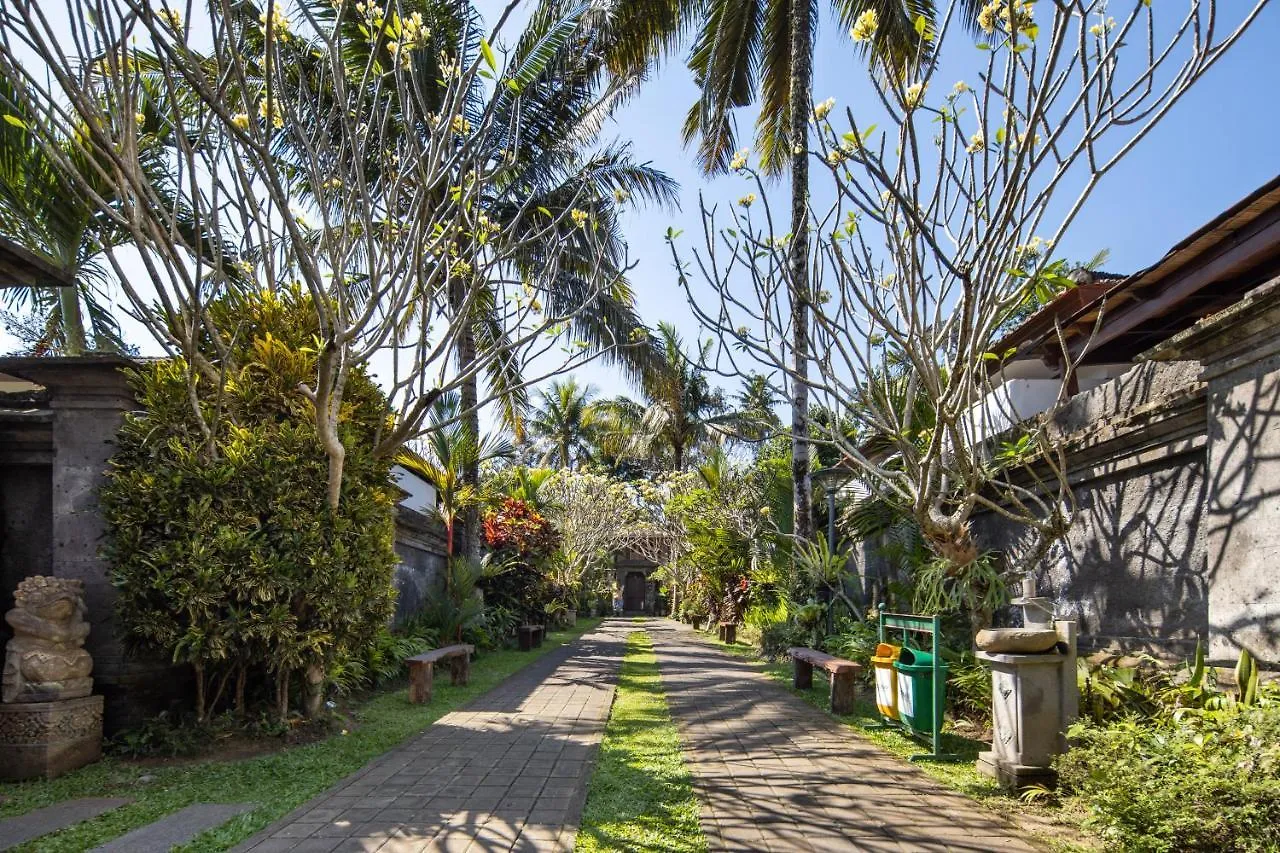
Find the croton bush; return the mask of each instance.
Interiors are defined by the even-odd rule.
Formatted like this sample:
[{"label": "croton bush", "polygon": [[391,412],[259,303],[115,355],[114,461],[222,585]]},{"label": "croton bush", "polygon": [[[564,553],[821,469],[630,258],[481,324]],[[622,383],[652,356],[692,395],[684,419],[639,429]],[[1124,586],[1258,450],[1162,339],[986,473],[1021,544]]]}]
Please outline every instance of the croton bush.
[{"label": "croton bush", "polygon": [[371,455],[384,410],[380,389],[359,370],[353,371],[342,402],[341,437],[347,452],[341,499],[335,511],[325,500],[329,462],[318,440],[311,405],[298,387],[314,378],[315,315],[299,293],[259,294],[213,306],[226,317],[214,327],[241,331],[223,345],[242,349],[241,369],[216,379],[201,373],[197,382],[221,381],[220,393],[202,393],[198,419],[188,394],[189,366],[180,359],[161,360],[141,366],[130,375],[140,408],[126,418],[101,498],[107,528],[106,551],[118,591],[118,613],[129,645],[192,666],[196,676],[196,709],[202,719],[222,704],[244,710],[246,701],[263,700],[283,718],[289,711],[291,694],[304,696],[304,710],[314,713],[335,663],[365,650],[394,611],[394,507],[388,460]]},{"label": "croton bush", "polygon": [[545,570],[546,563],[559,544],[560,538],[554,526],[531,502],[508,495],[482,519],[485,542],[494,553],[493,567],[481,581],[487,604],[516,614],[520,623],[541,624],[546,618],[546,606],[556,594]]}]

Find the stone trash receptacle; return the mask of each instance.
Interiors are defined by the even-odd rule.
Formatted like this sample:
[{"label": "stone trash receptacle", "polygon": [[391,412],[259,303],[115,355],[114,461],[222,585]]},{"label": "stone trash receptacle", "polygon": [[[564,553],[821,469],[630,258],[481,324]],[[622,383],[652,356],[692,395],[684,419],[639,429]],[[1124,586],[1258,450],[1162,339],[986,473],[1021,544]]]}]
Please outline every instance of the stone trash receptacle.
[{"label": "stone trash receptacle", "polygon": [[23,580],[15,592],[15,607],[4,616],[15,634],[6,646],[0,701],[0,780],[13,781],[43,777],[50,779],[100,759],[102,747],[103,696],[92,696],[92,659],[82,647],[89,631],[83,596],[83,581],[34,575]]},{"label": "stone trash receptacle", "polygon": [[1051,786],[1057,783],[1052,764],[1054,757],[1066,751],[1066,731],[1078,714],[1078,690],[1076,682],[1076,622],[1054,621],[1048,599],[1035,597],[1033,585],[1027,584],[1023,598],[1013,601],[1023,607],[1024,628],[990,629],[977,634],[977,658],[992,669],[993,729],[992,751],[980,753],[976,768],[1009,789],[1035,784]]}]

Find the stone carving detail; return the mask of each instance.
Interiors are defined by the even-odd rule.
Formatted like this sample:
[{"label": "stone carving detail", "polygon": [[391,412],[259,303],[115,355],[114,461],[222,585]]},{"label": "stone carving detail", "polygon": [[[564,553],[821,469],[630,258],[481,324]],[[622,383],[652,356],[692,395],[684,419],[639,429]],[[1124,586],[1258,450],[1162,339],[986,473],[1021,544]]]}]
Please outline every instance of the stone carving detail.
[{"label": "stone carving detail", "polygon": [[49,707],[32,708],[29,713],[0,713],[0,744],[25,744],[76,740],[91,737],[100,737],[102,725],[102,703],[89,703],[64,709],[56,709]]},{"label": "stone carving detail", "polygon": [[4,616],[15,634],[6,647],[1,698],[6,703],[36,703],[78,698],[92,693],[92,657],[82,648],[91,626],[87,623],[82,580],[33,575],[23,580],[15,591],[15,607]]}]

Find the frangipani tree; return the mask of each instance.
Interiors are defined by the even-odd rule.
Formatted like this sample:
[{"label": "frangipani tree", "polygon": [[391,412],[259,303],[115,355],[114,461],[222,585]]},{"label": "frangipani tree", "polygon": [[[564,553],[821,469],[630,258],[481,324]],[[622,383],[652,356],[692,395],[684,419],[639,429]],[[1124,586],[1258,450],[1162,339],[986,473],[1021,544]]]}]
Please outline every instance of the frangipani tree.
[{"label": "frangipani tree", "polygon": [[593,571],[611,565],[613,552],[628,545],[632,540],[642,520],[639,499],[632,485],[600,474],[577,471],[561,470],[553,474],[537,491],[544,513],[560,535],[560,544],[551,561],[553,581],[563,589],[579,593]]},{"label": "frangipani tree", "polygon": [[[609,245],[597,237],[589,207],[567,197],[555,211],[533,204],[505,180],[522,133],[521,92],[581,23],[587,6],[575,7],[501,64],[491,45],[515,3],[509,5],[487,40],[471,18],[448,5],[411,0],[339,0],[331,5],[223,0],[173,6],[147,0],[69,0],[56,20],[35,0],[12,0],[0,8],[0,77],[35,106],[35,140],[70,188],[130,238],[102,251],[131,311],[168,353],[187,362],[193,407],[232,365],[237,330],[217,327],[206,308],[220,293],[236,287],[269,288],[296,281],[311,297],[319,325],[316,376],[298,389],[313,406],[318,437],[329,459],[329,502],[338,503],[345,452],[342,435],[344,388],[354,366],[374,361],[389,401],[378,451],[388,455],[418,433],[436,399],[499,362],[539,366],[519,373],[529,384],[591,356],[560,341],[569,321],[615,283],[604,276],[579,289],[572,300],[545,291],[571,246],[574,270]],[[481,312],[494,327],[493,346],[458,364],[459,338]],[[483,213],[479,198],[495,186],[508,186],[513,205],[500,227]],[[163,134],[166,170],[144,168],[145,137]],[[198,234],[222,234],[228,244],[213,253]],[[200,416],[212,453],[219,423]],[[477,99],[476,78],[489,79],[492,98]],[[72,139],[87,155],[74,161],[63,141]],[[540,259],[536,275],[522,274],[531,252]],[[93,176],[78,170],[81,159],[95,165]]]},{"label": "frangipani tree", "polygon": [[[702,245],[691,252],[672,244],[691,307],[722,342],[713,359],[721,371],[742,374],[763,364],[767,373],[802,381],[840,419],[851,415],[866,427],[857,435],[834,430],[824,438],[838,448],[844,464],[912,515],[936,557],[940,575],[962,585],[970,573],[991,571],[970,531],[974,513],[990,511],[1028,528],[1035,542],[1009,570],[1019,574],[1038,561],[1071,524],[1074,503],[1065,475],[1064,437],[1053,418],[1068,397],[1069,380],[1088,347],[1088,335],[1070,340],[1060,326],[1051,342],[1059,355],[1062,389],[1048,411],[1027,421],[999,391],[1001,365],[1015,353],[995,351],[1004,322],[1040,289],[1071,286],[1068,267],[1051,256],[1095,188],[1245,32],[1266,2],[1240,9],[1225,28],[1213,0],[1173,2],[1078,0],[1043,3],[997,0],[981,9],[978,45],[957,24],[961,2],[939,10],[936,29],[920,18],[928,51],[901,80],[871,74],[866,81],[880,101],[874,109],[838,111],[830,100],[813,108],[819,132],[812,156],[826,164],[829,206],[810,212],[820,240],[806,298],[812,310],[813,368],[807,377],[793,370],[789,351],[791,311],[785,286],[789,237],[774,230],[767,205],[753,204],[767,188],[742,162],[735,163],[755,184],[727,222],[705,206]],[[969,83],[942,78],[943,59],[969,58]],[[877,18],[867,15],[854,38],[873,38]],[[720,299],[694,289],[694,277],[709,283]]]}]

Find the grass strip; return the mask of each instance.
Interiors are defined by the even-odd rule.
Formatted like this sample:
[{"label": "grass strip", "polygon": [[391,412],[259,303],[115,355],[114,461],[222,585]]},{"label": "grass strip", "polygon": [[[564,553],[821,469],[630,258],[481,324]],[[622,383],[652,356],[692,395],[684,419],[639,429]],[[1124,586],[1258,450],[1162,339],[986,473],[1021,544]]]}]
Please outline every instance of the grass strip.
[{"label": "grass strip", "polygon": [[[961,760],[954,762],[914,761],[910,765],[942,784],[967,796],[1024,830],[1042,844],[1062,853],[1081,853],[1098,849],[1098,840],[1080,827],[1081,816],[1053,806],[1025,803],[1009,795],[992,779],[977,772],[976,765],[978,753],[990,749],[989,743],[943,732],[943,750],[961,756]],[[698,632],[701,637],[722,650],[747,661],[796,696],[829,714],[829,682],[824,678],[815,678],[812,689],[802,690],[793,687],[793,668],[789,661],[773,662],[761,658],[754,646],[743,643],[726,644],[714,635]],[[929,751],[927,744],[912,738],[896,729],[878,728],[881,718],[875,703],[858,699],[849,715],[831,715],[884,750],[904,760]]]},{"label": "grass strip", "polygon": [[629,635],[611,715],[607,723],[576,843],[576,851],[607,851],[697,853],[708,849],[699,824],[700,805],[692,789],[692,779],[682,759],[679,735],[668,710],[651,638],[646,632],[636,631]]},{"label": "grass strip", "polygon": [[[535,660],[598,626],[600,619],[579,619],[574,630],[549,633],[542,647],[531,652],[503,650],[484,653],[473,662],[469,686],[452,686],[447,679],[437,679],[431,704],[414,706],[407,701],[407,687],[379,694],[357,710],[358,727],[347,734],[267,755],[238,761],[207,761],[172,767],[148,767],[110,758],[52,781],[35,781],[0,785],[0,819],[69,799],[90,796],[121,796],[134,798],[131,804],[15,848],[19,851],[85,851],[196,802],[253,802],[257,807],[198,837],[182,851],[219,851],[228,849],[364,766],[367,762],[418,733],[444,715],[484,693]],[[148,783],[138,781],[144,775],[152,777]]]}]

